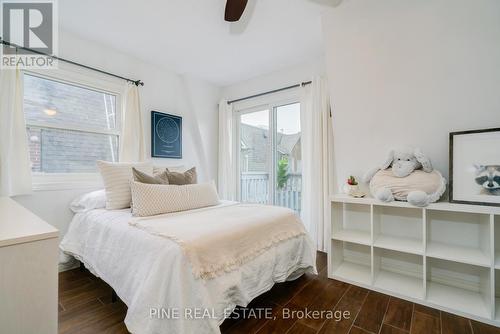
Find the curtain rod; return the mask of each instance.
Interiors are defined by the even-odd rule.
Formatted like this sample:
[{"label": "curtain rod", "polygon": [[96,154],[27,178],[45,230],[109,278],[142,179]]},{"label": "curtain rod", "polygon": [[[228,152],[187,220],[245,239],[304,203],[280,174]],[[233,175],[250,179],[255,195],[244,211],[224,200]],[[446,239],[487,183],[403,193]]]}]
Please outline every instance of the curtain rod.
[{"label": "curtain rod", "polygon": [[308,82],[304,82],[297,84],[293,85],[265,92],[249,96],[233,100],[226,102],[229,104],[246,100],[274,93],[286,90],[303,86],[308,85],[312,83],[312,81],[306,81]]},{"label": "curtain rod", "polygon": [[20,49],[37,54],[45,56],[77,66],[91,70],[97,72],[110,76],[118,78],[132,83],[138,86],[144,86],[144,82],[140,80],[135,80],[131,79],[118,75],[108,72],[92,67],[72,61],[52,55],[48,54],[32,49],[17,45],[4,40],[0,38],[1,44],[18,49]]}]

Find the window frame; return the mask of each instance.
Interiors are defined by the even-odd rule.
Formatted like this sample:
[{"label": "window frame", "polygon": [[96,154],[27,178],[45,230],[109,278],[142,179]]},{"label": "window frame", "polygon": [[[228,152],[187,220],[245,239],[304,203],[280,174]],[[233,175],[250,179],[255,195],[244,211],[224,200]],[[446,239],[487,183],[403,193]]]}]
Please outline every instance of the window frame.
[{"label": "window frame", "polygon": [[[99,130],[88,128],[61,124],[56,126],[47,125],[42,122],[30,122],[26,120],[26,128],[40,128],[66,130],[117,136],[118,146],[118,156],[120,149],[120,140],[122,133],[122,105],[123,93],[125,88],[123,81],[95,73],[91,73],[88,70],[71,68],[63,64],[59,64],[59,68],[55,70],[36,70],[32,69],[23,71],[23,82],[24,80],[24,75],[28,75],[61,83],[109,94],[115,96],[116,125],[114,130]],[[93,188],[102,186],[102,181],[98,172],[92,173],[54,173],[32,172],[32,186],[34,191],[57,190],[64,190],[84,188]]]},{"label": "window frame", "polygon": [[[276,146],[275,148],[277,127],[276,108],[290,104],[301,103],[300,92],[300,88],[294,88],[289,90],[275,93],[235,103],[233,107],[233,125],[234,123],[233,135],[235,139],[233,146],[233,155],[235,158],[235,169],[237,200],[241,202],[241,145],[240,134],[241,116],[248,113],[267,110],[269,115],[269,138],[270,162],[271,166],[276,167],[277,161]],[[276,168],[272,168],[269,172],[269,182],[268,189],[269,195],[268,204],[273,205],[276,195],[274,186],[276,182],[277,173]]]}]

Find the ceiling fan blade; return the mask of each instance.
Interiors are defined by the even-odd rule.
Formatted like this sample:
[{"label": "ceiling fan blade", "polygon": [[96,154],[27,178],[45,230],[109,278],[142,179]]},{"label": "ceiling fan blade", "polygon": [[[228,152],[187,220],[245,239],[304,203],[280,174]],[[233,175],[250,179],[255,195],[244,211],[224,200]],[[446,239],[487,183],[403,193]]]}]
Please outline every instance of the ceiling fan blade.
[{"label": "ceiling fan blade", "polygon": [[232,22],[238,21],[241,17],[244,11],[247,4],[248,0],[227,0],[225,10],[225,21]]}]

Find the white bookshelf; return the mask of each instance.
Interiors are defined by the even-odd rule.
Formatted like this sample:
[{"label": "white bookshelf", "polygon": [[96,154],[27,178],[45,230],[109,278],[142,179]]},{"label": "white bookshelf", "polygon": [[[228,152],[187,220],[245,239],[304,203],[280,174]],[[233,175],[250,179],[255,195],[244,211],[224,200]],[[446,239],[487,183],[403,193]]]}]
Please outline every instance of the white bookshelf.
[{"label": "white bookshelf", "polygon": [[344,195],[335,195],[330,197],[331,203],[331,241],[328,254],[329,277],[405,299],[491,324],[500,327],[500,208],[484,206],[447,203],[434,203],[424,208],[417,208],[405,202],[384,203],[372,198],[355,198]]}]

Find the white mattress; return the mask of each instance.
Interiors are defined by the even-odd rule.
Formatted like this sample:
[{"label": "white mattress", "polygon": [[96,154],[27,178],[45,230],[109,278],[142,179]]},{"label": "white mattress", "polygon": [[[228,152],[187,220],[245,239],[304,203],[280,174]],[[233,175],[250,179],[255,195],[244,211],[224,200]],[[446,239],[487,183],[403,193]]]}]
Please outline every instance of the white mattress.
[{"label": "white mattress", "polygon": [[[242,266],[240,269],[209,280],[195,279],[190,267],[179,246],[174,242],[164,238],[152,235],[128,224],[131,219],[130,209],[122,210],[111,210],[100,209],[76,214],[65,237],[61,243],[60,248],[85,263],[86,267],[109,284],[129,308],[124,322],[131,333],[220,333],[219,325],[236,305],[245,306],[254,298],[270,289],[274,283],[296,278],[305,272],[316,273],[315,262],[316,251],[313,242],[307,235],[285,241]],[[174,310],[182,315],[174,318],[150,316],[151,310],[162,308],[166,312]],[[186,309],[195,312],[203,312],[204,316],[200,319],[190,319],[182,316]]]}]

